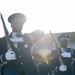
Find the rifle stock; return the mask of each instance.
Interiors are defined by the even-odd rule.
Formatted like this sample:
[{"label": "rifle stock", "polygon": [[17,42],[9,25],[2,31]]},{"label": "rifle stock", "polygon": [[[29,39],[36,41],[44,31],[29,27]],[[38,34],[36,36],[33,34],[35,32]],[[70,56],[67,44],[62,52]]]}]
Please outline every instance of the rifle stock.
[{"label": "rifle stock", "polygon": [[64,63],[62,59],[61,55],[59,51],[59,48],[53,35],[51,31],[50,32],[50,33],[54,42],[54,43],[56,47],[57,52],[59,57],[60,65],[63,65]]}]

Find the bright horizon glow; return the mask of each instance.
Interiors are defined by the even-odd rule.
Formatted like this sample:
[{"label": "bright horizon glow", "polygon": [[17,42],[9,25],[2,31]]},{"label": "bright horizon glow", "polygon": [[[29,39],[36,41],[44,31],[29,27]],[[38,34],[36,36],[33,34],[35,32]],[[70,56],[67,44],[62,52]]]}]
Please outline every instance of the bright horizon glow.
[{"label": "bright horizon glow", "polygon": [[[75,30],[75,9],[74,11],[75,7],[75,0],[1,0],[0,8],[0,12],[2,13],[7,27],[9,32],[11,32],[10,22],[9,24],[7,20],[9,18],[7,17],[13,13],[18,12],[20,12],[26,15],[27,19],[26,23],[25,24],[22,32],[24,33],[27,32],[29,33],[37,29],[41,29],[42,30],[46,33],[49,33],[50,29],[53,33],[66,32],[74,32]],[[0,36],[3,36],[4,34],[1,21],[0,22],[0,34],[1,32]]]}]

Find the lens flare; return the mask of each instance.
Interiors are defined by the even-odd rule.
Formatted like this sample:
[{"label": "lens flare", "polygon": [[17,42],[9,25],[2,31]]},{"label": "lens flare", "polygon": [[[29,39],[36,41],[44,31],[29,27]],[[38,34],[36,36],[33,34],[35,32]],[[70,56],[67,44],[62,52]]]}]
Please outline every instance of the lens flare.
[{"label": "lens flare", "polygon": [[43,57],[47,57],[50,53],[50,50],[46,49],[42,49],[44,50],[40,50],[38,53]]}]

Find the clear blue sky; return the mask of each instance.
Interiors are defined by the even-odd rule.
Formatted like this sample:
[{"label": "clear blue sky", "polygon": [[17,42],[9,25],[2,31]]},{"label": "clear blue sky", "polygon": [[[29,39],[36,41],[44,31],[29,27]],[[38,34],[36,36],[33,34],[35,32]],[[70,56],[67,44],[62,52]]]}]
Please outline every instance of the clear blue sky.
[{"label": "clear blue sky", "polygon": [[[45,33],[49,33],[50,29],[53,33],[62,32],[71,32],[73,31],[74,33],[75,29],[75,0],[0,0],[0,11],[3,15],[5,22],[9,32],[11,32],[11,28],[10,25],[7,20],[8,16],[12,14],[12,13],[19,12],[24,13],[27,17],[27,22],[25,24],[22,32],[24,33],[27,32],[31,32],[37,29],[41,29],[44,30]],[[2,24],[0,20],[0,36],[1,36],[5,35],[3,33]]]}]

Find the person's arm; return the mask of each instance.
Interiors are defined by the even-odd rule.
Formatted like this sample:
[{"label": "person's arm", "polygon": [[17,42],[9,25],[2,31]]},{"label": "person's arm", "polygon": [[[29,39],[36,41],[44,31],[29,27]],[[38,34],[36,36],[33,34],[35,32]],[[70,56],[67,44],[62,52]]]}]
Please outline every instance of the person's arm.
[{"label": "person's arm", "polygon": [[67,66],[65,65],[60,65],[59,60],[59,59],[55,50],[51,52],[51,54],[49,64],[51,71],[52,75],[53,74],[56,72],[60,72],[61,71],[62,72],[67,70]]},{"label": "person's arm", "polygon": [[71,54],[72,58],[75,58],[75,49],[72,49],[71,47]]},{"label": "person's arm", "polygon": [[6,49],[7,49],[5,45],[6,45],[6,42],[4,37],[3,37],[1,38],[0,39],[0,63],[4,63],[2,62],[6,61],[4,57],[4,55],[6,51]]},{"label": "person's arm", "polygon": [[4,38],[0,38],[0,63],[5,63],[10,60],[15,60],[16,58],[15,59],[15,55],[14,51],[10,50],[8,50],[6,41],[5,40],[5,36]]},{"label": "person's arm", "polygon": [[49,70],[52,75],[56,74],[55,73],[55,67],[58,66],[57,63],[57,58],[56,60],[55,55],[56,51],[54,50],[52,50],[50,54],[49,63],[48,61],[49,65]]}]

